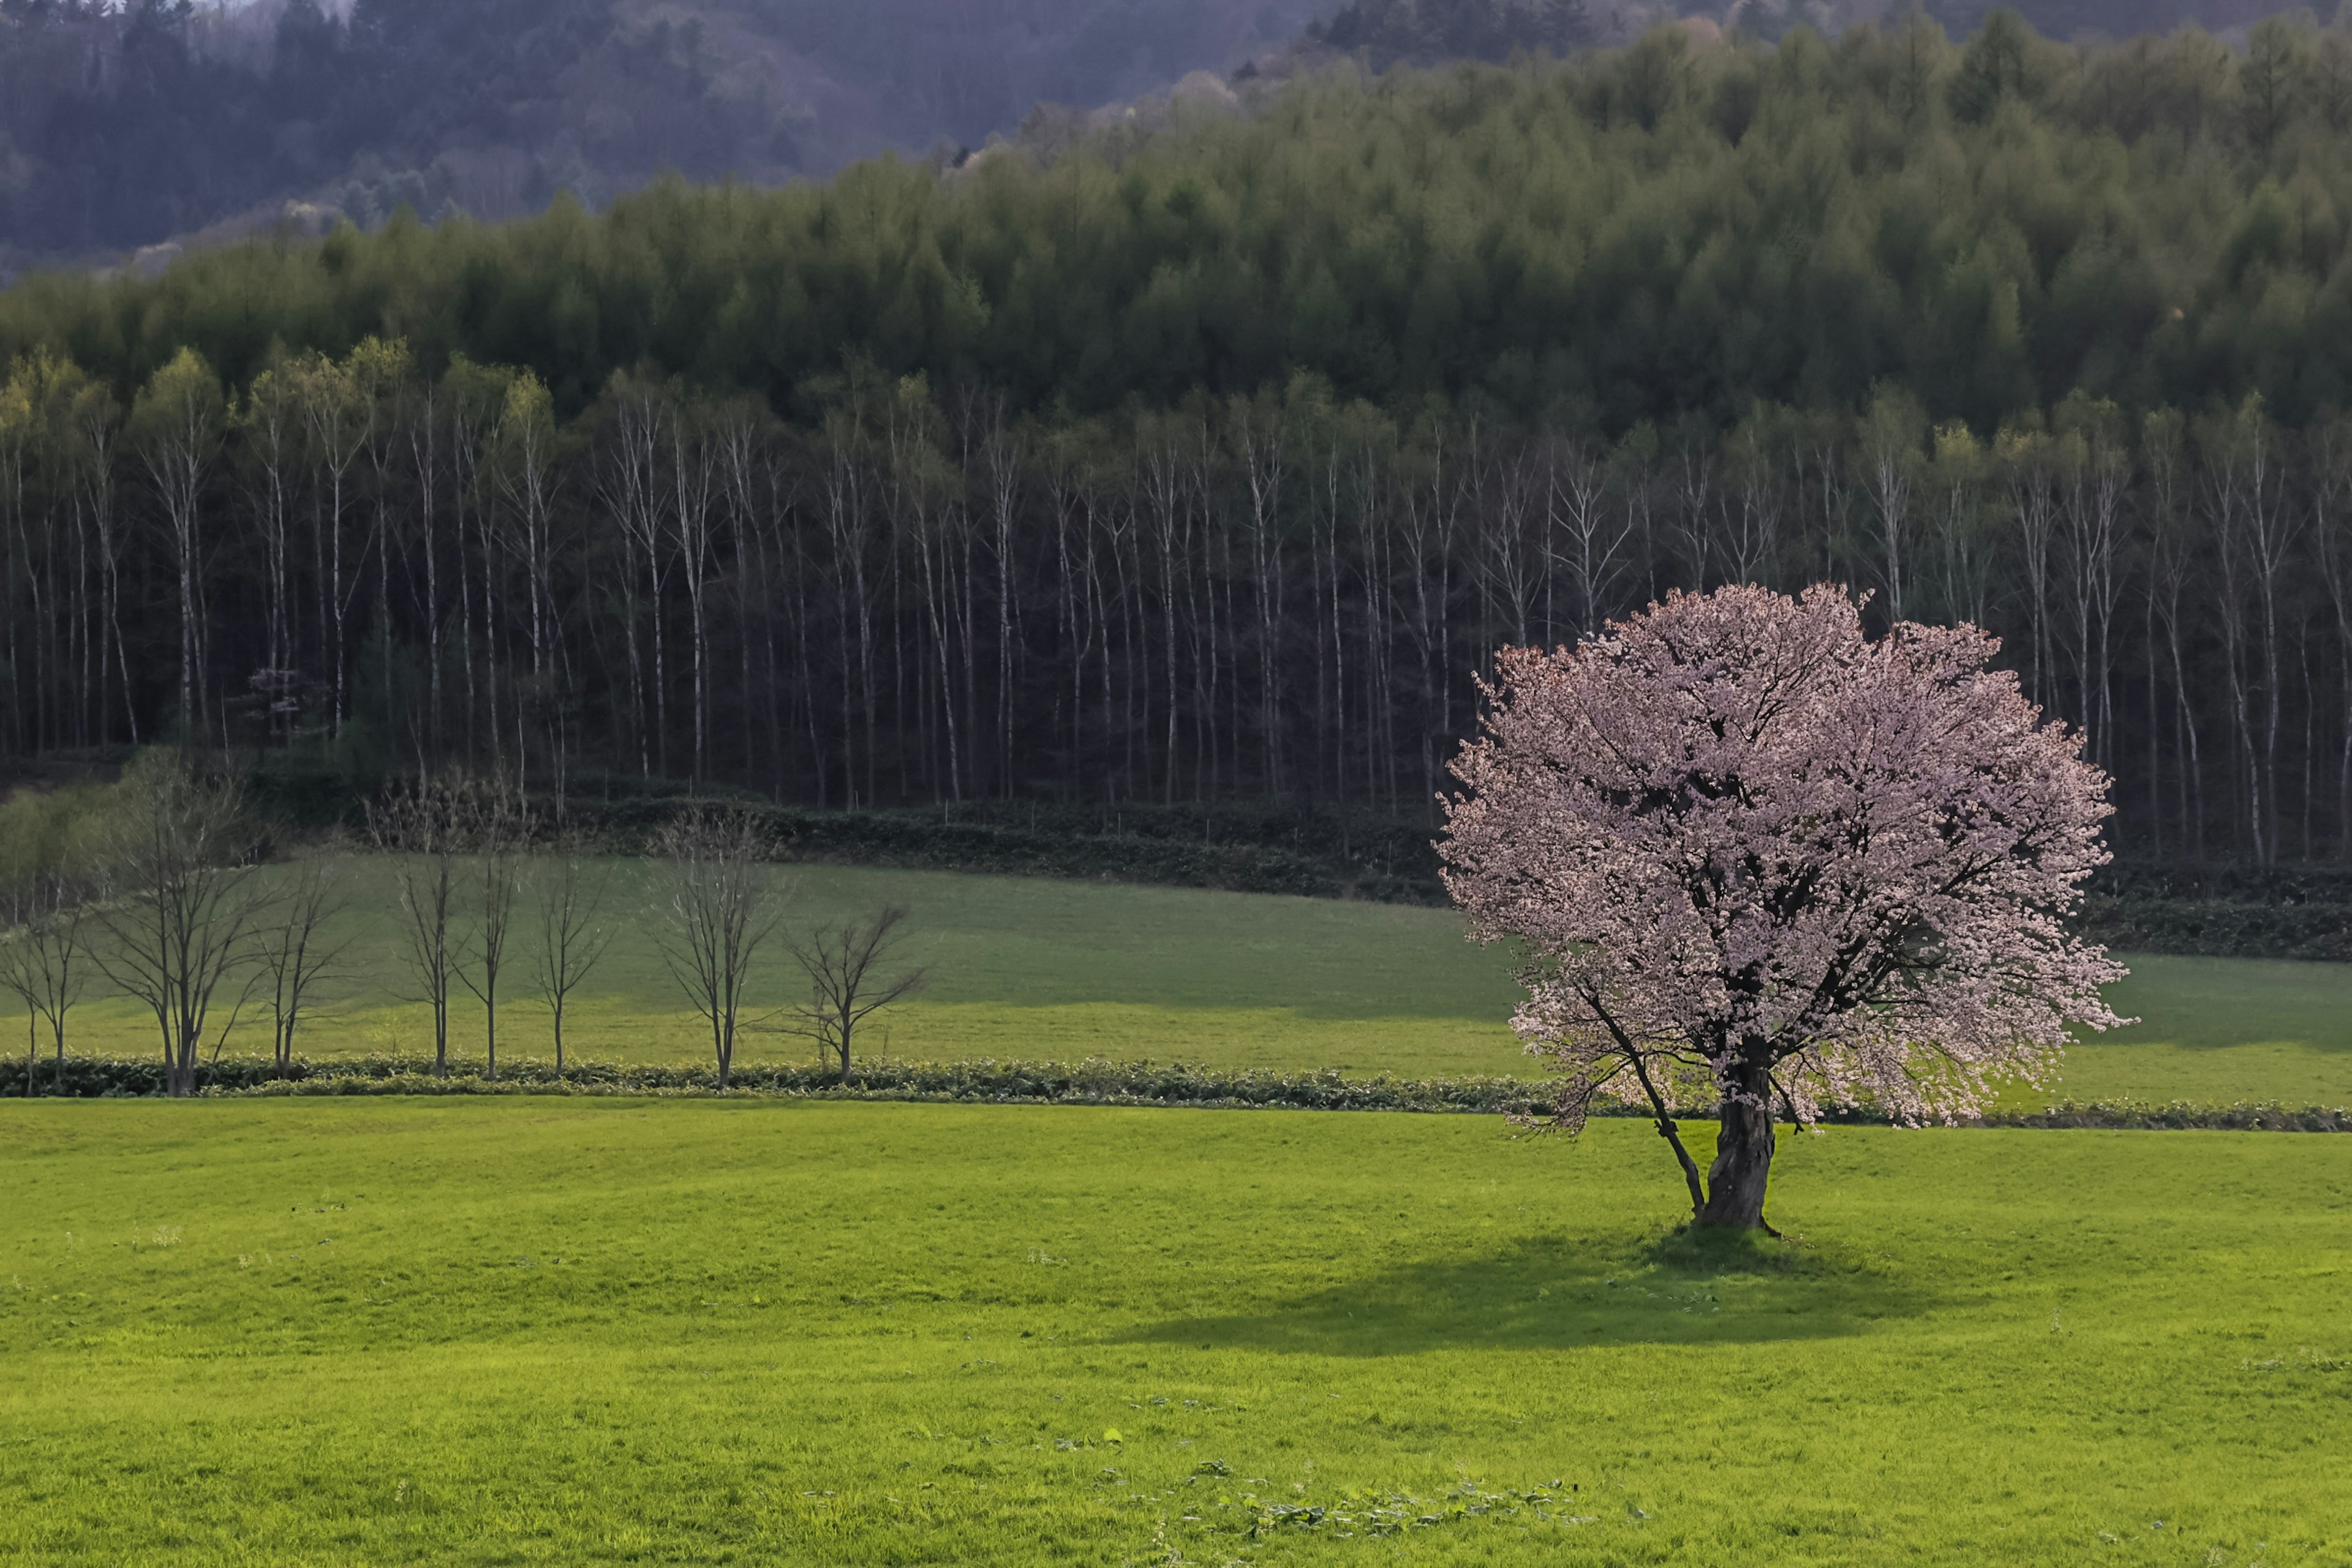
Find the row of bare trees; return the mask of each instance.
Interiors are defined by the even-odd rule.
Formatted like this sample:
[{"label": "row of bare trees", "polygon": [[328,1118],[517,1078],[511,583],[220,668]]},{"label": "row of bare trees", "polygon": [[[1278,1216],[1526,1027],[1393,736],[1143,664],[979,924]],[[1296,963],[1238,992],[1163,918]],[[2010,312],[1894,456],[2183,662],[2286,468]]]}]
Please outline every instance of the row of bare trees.
[{"label": "row of bare trees", "polygon": [[837,1063],[843,1084],[851,1082],[856,1036],[868,1016],[919,991],[928,971],[899,963],[908,910],[896,905],[796,933],[782,930],[774,887],[759,874],[765,844],[750,817],[692,807],[653,836],[652,857],[660,872],[656,942],[666,969],[708,1026],[720,1089],[729,1085],[754,962],[771,942],[782,945],[809,982],[804,996],[761,1020],[772,1027],[812,1040],[821,1058]]},{"label": "row of bare trees", "polygon": [[471,769],[523,780],[560,819],[578,771],[734,784],[825,806],[1013,795],[1188,800],[1245,795],[1306,795],[1426,811],[1498,645],[1570,641],[1675,587],[1843,581],[1874,589],[1878,617],[1971,620],[1999,631],[2031,694],[2084,731],[2092,754],[2117,775],[2125,830],[2156,850],[2275,859],[2352,844],[2352,424],[2280,428],[2261,405],[2135,414],[2084,396],[1988,433],[1930,419],[1898,388],[1852,412],[1756,405],[1726,426],[1697,418],[1601,439],[1572,420],[1512,426],[1471,405],[1390,412],[1337,401],[1317,382],[1107,419],[1019,418],[1000,394],[852,374],[797,428],[752,403],[625,374],[569,423],[531,375],[457,361],[429,377],[403,345],[369,339],[346,355],[280,359],[234,398],[191,353],[159,370],[127,413],[69,363],[39,355],[15,367],[0,407],[0,592],[7,595],[0,750],[27,754],[182,733],[220,748],[270,747],[363,773]]},{"label": "row of bare trees", "polygon": [[[181,753],[151,752],[138,761],[100,817],[20,796],[0,821],[0,985],[26,1010],[26,1093],[35,1092],[42,1037],[54,1051],[57,1086],[64,1087],[68,1015],[96,980],[140,1001],[155,1017],[172,1094],[189,1095],[245,1017],[266,1019],[275,1070],[293,1071],[299,1033],[336,983],[355,978],[349,859],[328,849],[301,852],[276,865],[234,778],[211,775]],[[521,795],[503,782],[453,775],[402,784],[369,808],[367,838],[395,893],[400,951],[415,996],[431,1014],[436,1073],[447,1076],[452,996],[467,990],[482,1006],[488,1078],[498,1078],[499,1005],[520,947],[533,996],[549,1013],[557,1076],[565,1071],[565,1014],[620,930],[612,895],[617,862],[543,826]],[[745,813],[695,805],[654,833],[648,856],[656,888],[650,929],[668,974],[709,1027],[719,1087],[730,1083],[739,1030],[755,1026],[808,1037],[849,1082],[856,1029],[874,1011],[913,993],[925,976],[897,963],[907,911],[895,907],[800,934],[784,932],[769,843]],[[770,1013],[745,1015],[755,967],[775,945],[794,960],[809,985],[803,999]]]},{"label": "row of bare trees", "polygon": [[325,861],[309,861],[278,890],[262,875],[263,845],[233,782],[211,778],[180,755],[162,752],[140,758],[101,815],[69,798],[50,808],[37,795],[15,799],[0,837],[0,985],[16,997],[27,1016],[26,1093],[33,1092],[38,1029],[46,1026],[62,1087],[68,1014],[94,980],[102,980],[151,1012],[161,1037],[167,1087],[174,1096],[194,1092],[208,1038],[216,1052],[250,1005],[267,1009],[278,1063],[288,1062],[300,1022],[339,955],[322,933],[337,906]]}]

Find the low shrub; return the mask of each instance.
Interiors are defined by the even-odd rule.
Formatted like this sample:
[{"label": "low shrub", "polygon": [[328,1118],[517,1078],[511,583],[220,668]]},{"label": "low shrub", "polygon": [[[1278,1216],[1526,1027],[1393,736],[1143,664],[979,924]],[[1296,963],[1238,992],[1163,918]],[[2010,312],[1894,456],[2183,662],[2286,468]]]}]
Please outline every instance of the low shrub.
[{"label": "low shrub", "polygon": [[[859,1066],[845,1085],[835,1069],[813,1064],[761,1064],[737,1068],[726,1093],[731,1096],[938,1102],[1109,1105],[1541,1116],[1552,1102],[1543,1080],[1502,1077],[1415,1079],[1347,1077],[1336,1071],[1290,1072],[1093,1059],[1076,1063],[980,1060],[947,1063],[879,1061]],[[559,1076],[551,1063],[528,1058],[508,1062],[493,1081],[475,1061],[453,1062],[448,1076],[439,1076],[429,1058],[385,1057],[295,1061],[282,1077],[267,1058],[222,1058],[200,1075],[200,1093],[215,1096],[567,1094],[695,1098],[721,1093],[709,1066],[576,1062]],[[2018,1128],[2197,1129],[2306,1131],[2352,1131],[2352,1110],[2241,1103],[2223,1106],[2116,1102],[2063,1103],[2037,1111],[1995,1111],[1977,1125]],[[37,1064],[33,1093],[88,1099],[163,1094],[163,1064],[152,1059],[68,1058],[61,1089],[53,1060]],[[1885,1124],[1888,1119],[1866,1110],[1834,1112],[1824,1120],[1842,1124]],[[0,1098],[24,1098],[27,1082],[21,1071],[0,1078]],[[1643,1117],[1646,1110],[1614,1104],[1594,1108],[1597,1115]],[[1683,1120],[1710,1120],[1712,1108],[1682,1107]]]},{"label": "low shrub", "polygon": [[2078,927],[2086,936],[2122,951],[2179,955],[2339,961],[2352,960],[2352,902],[2261,900],[2249,898],[2170,897],[2146,892],[2117,894],[2095,891],[2087,897]]},{"label": "low shrub", "polygon": [[2352,1132],[2352,1108],[2289,1107],[2277,1102],[2237,1102],[2218,1106],[2176,1101],[2158,1106],[2129,1101],[2080,1102],[2063,1102],[2038,1111],[1995,1112],[1985,1117],[1980,1124],[1990,1127],[2075,1129],[2248,1131],[2269,1131]]}]

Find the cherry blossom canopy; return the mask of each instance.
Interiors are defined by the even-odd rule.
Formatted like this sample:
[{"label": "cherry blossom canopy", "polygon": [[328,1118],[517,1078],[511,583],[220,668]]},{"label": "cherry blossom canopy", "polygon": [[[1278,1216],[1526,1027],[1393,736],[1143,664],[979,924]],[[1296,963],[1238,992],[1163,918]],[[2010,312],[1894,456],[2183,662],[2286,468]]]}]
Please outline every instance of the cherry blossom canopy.
[{"label": "cherry blossom canopy", "polygon": [[1559,1115],[1572,1131],[1596,1094],[1654,1105],[1696,1091],[1762,1110],[1810,1122],[1826,1105],[1872,1104],[1909,1123],[1972,1115],[2004,1073],[2040,1081],[2057,1060],[2072,1024],[2101,1030],[2120,1023],[2099,992],[2125,972],[2064,923],[2104,850],[2106,780],[2060,723],[2043,723],[2011,674],[1989,668],[1998,643],[1977,628],[1900,625],[1874,642],[1864,634],[1860,603],[1840,589],[1817,586],[1799,599],[1742,585],[1699,595],[1680,594],[1571,650],[1506,649],[1489,688],[1486,731],[1453,766],[1466,792],[1448,803],[1445,879],[1478,941],[1519,938],[1529,952],[1516,1032],[1566,1073]]}]

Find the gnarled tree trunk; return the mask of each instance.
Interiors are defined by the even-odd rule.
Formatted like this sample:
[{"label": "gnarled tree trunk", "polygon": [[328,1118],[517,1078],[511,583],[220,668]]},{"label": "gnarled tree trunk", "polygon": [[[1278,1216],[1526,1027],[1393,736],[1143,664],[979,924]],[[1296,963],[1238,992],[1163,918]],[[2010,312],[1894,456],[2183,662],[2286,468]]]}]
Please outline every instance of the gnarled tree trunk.
[{"label": "gnarled tree trunk", "polygon": [[1698,1225],[1711,1227],[1770,1230],[1762,1216],[1775,1141],[1770,1105],[1769,1071],[1761,1066],[1743,1064],[1734,1069],[1721,1105],[1717,1150],[1707,1176],[1707,1200],[1696,1217]]}]

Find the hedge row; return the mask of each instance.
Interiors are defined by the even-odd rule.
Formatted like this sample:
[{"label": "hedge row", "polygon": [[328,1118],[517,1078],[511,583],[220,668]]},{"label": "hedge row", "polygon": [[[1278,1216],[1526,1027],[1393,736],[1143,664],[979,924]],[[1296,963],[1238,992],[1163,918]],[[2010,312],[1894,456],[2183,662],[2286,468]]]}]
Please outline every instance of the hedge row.
[{"label": "hedge row", "polygon": [[[729,1093],[751,1096],[1039,1103],[1098,1103],[1532,1114],[1546,1105],[1542,1084],[1501,1077],[1425,1080],[1350,1079],[1336,1072],[1287,1073],[1097,1059],[1076,1063],[971,1061],[942,1064],[883,1061],[859,1065],[845,1087],[836,1069],[813,1064],[751,1063],[733,1071]],[[201,1093],[235,1096],[403,1093],[539,1093],[697,1096],[719,1094],[716,1070],[708,1065],[573,1063],[560,1076],[551,1063],[531,1058],[502,1062],[497,1080],[488,1079],[479,1060],[453,1061],[447,1077],[436,1074],[430,1058],[382,1056],[330,1060],[296,1059],[282,1077],[267,1058],[223,1058],[198,1075]],[[166,1092],[159,1058],[68,1058],[61,1090],[54,1059],[37,1062],[31,1076],[36,1095],[78,1098],[139,1097]],[[21,1065],[0,1080],[0,1095],[22,1098],[27,1082]]]},{"label": "hedge row", "polygon": [[[845,1086],[835,1070],[813,1065],[757,1064],[734,1072],[728,1095],[743,1097],[1015,1104],[1072,1104],[1539,1116],[1551,1103],[1542,1082],[1498,1076],[1426,1079],[1351,1079],[1332,1071],[1293,1073],[1095,1059],[1074,1064],[984,1060],[952,1063],[875,1062],[859,1067]],[[329,1061],[297,1060],[282,1078],[265,1058],[224,1058],[200,1079],[205,1095],[264,1098],[332,1095],[558,1094],[632,1097],[709,1098],[719,1094],[714,1069],[702,1066],[583,1063],[558,1075],[551,1064],[531,1058],[510,1062],[493,1081],[477,1062],[454,1063],[448,1077],[436,1075],[429,1058],[376,1057]],[[2198,1129],[2297,1131],[2352,1131],[2352,1110],[2244,1103],[2213,1106],[2117,1102],[2064,1103],[2038,1111],[1993,1112],[1979,1125],[2021,1128]],[[161,1063],[152,1059],[68,1058],[61,1093],[77,1099],[156,1096],[165,1092]],[[41,1062],[34,1073],[35,1094],[58,1095],[55,1062]],[[1885,1124],[1887,1118],[1863,1109],[1836,1112],[1826,1120],[1847,1124]],[[25,1077],[13,1073],[0,1082],[0,1097],[23,1098]],[[1596,1114],[1633,1117],[1647,1114],[1634,1108],[1609,1104]],[[1711,1118],[1707,1107],[1685,1107],[1677,1113],[1690,1121]]]},{"label": "hedge row", "polygon": [[2341,961],[2352,960],[2352,903],[2314,901],[2268,902],[2221,898],[2199,899],[2094,893],[2088,897],[2078,928],[2087,936],[2119,951],[2182,955]]}]

